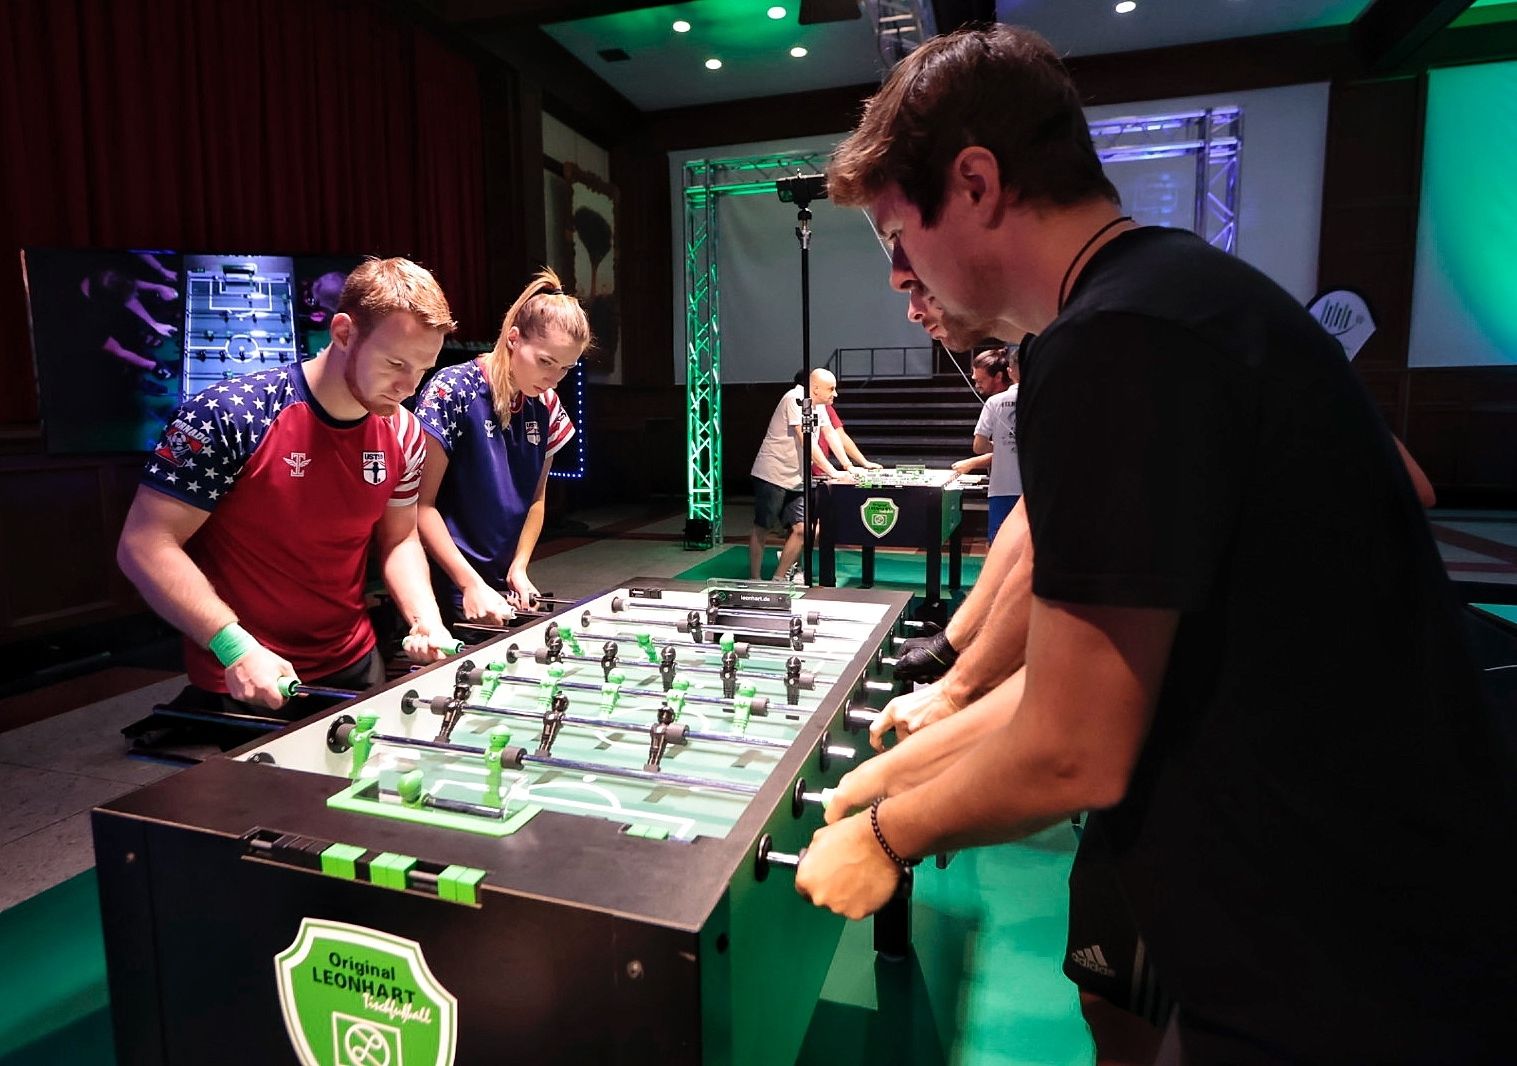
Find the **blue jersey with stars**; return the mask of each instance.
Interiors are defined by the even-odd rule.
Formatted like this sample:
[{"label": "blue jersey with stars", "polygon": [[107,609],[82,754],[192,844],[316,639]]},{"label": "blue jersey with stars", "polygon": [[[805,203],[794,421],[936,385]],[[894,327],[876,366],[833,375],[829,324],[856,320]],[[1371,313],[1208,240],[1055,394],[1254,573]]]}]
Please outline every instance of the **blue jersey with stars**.
[{"label": "blue jersey with stars", "polygon": [[[302,365],[255,373],[215,385],[186,400],[165,430],[145,469],[142,484],[211,513],[184,548],[252,636],[291,662],[300,676],[314,678],[337,672],[367,653],[376,641],[362,600],[366,562],[375,529],[389,506],[411,506],[416,502],[425,450],[418,420],[408,410],[344,423],[331,418],[310,394]],[[208,651],[186,641],[186,662],[192,683],[212,691],[225,692],[224,671]]]},{"label": "blue jersey with stars", "polygon": [[438,491],[436,505],[456,546],[483,580],[500,591],[506,588],[507,576],[535,490],[547,460],[574,437],[575,428],[552,389],[535,399],[518,394],[506,425],[497,425],[492,393],[480,362],[474,360],[441,370],[429,381],[416,406],[424,431],[438,441],[448,458],[448,467]]}]

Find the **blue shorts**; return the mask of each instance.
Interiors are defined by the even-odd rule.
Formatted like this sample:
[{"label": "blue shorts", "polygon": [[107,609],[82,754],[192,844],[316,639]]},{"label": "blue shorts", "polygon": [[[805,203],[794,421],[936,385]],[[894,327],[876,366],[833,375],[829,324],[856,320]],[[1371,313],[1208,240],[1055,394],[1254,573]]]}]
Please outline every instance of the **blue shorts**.
[{"label": "blue shorts", "polygon": [[999,529],[1014,508],[1016,502],[1020,499],[1020,495],[987,496],[988,515],[987,543],[993,542]]}]

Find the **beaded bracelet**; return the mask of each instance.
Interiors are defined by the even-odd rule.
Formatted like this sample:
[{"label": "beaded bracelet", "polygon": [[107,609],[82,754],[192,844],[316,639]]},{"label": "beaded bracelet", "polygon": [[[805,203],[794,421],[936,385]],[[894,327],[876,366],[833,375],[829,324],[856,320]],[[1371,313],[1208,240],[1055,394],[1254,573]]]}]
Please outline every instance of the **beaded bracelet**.
[{"label": "beaded bracelet", "polygon": [[919,865],[921,859],[907,859],[898,854],[887,842],[878,823],[878,809],[884,797],[874,798],[870,806],[870,821],[873,832],[880,846],[889,859],[904,870],[909,870]]}]

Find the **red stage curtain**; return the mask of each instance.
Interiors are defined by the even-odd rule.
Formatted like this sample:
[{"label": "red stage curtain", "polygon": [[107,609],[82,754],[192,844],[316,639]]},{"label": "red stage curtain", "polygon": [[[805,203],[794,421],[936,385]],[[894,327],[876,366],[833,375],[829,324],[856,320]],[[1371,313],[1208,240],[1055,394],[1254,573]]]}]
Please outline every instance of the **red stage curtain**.
[{"label": "red stage curtain", "polygon": [[468,336],[491,337],[498,309],[487,308],[480,80],[476,63],[390,9],[354,0],[253,0],[236,4],[186,0],[7,0],[0,9],[0,255],[0,424],[35,423],[37,406],[18,250],[25,246],[138,247],[237,253],[349,253],[410,255],[435,270]]}]

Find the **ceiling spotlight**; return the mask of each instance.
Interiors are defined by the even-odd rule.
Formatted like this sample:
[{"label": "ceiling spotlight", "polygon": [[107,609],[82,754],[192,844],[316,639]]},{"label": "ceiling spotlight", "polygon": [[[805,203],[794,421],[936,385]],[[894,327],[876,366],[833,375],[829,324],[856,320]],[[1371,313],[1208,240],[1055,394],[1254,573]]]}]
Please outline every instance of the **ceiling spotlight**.
[{"label": "ceiling spotlight", "polygon": [[1129,13],[1135,10],[1137,6],[1136,0],[1122,0],[1116,4],[1114,9],[1116,13],[1121,14]]},{"label": "ceiling spotlight", "polygon": [[719,70],[723,65],[721,60],[717,58],[710,58],[705,61],[705,67],[710,70]]},{"label": "ceiling spotlight", "polygon": [[789,51],[790,56],[794,58],[803,58],[808,54],[808,50],[802,46],[794,46]]},{"label": "ceiling spotlight", "polygon": [[768,17],[773,20],[779,20],[785,18],[787,14],[786,8],[780,6],[771,6],[767,11]]},{"label": "ceiling spotlight", "polygon": [[691,24],[685,20],[676,20],[672,25],[673,32],[682,33],[687,33],[692,29]]}]

